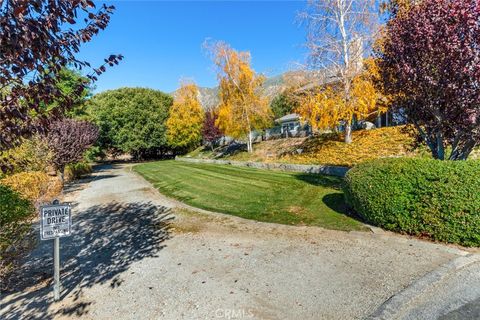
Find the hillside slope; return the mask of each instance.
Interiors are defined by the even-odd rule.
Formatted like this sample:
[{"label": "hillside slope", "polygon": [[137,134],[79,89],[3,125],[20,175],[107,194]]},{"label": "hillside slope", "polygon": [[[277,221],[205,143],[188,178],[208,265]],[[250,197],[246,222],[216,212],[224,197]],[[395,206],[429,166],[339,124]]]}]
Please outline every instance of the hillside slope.
[{"label": "hillside slope", "polygon": [[226,152],[227,148],[219,148],[214,152],[198,149],[190,154],[191,157],[206,158],[221,158],[233,160],[244,161],[279,162],[305,164],[317,164],[351,166],[361,162],[378,158],[409,156],[419,156],[422,152],[412,150],[413,138],[403,131],[403,127],[388,127],[371,130],[361,130],[353,132],[353,144],[344,144],[342,134],[322,134],[307,138],[293,138],[265,141],[254,144],[254,152],[250,154],[240,147],[232,148],[230,152]]}]

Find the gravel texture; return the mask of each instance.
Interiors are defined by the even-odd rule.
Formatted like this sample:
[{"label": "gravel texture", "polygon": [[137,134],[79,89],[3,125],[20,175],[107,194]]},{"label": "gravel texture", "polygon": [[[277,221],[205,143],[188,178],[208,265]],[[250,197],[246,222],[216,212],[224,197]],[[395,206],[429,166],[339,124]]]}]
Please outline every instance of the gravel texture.
[{"label": "gravel texture", "polygon": [[50,318],[118,319],[361,319],[375,311],[384,301],[430,271],[465,253],[453,246],[445,246],[385,232],[341,232],[312,227],[294,227],[256,222],[226,215],[196,211],[162,196],[144,180],[131,171],[129,165],[106,165],[96,169],[92,178],[70,187],[65,199],[74,203],[73,228],[74,236],[61,240],[63,300],[57,303],[51,303],[52,241],[43,241],[26,260],[22,268],[18,270],[14,291],[1,294],[0,319]]}]

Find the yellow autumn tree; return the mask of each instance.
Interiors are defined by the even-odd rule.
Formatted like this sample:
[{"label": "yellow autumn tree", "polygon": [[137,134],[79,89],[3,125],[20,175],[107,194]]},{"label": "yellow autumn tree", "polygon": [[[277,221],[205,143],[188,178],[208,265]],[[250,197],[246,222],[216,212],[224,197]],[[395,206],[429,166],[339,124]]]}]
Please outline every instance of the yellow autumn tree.
[{"label": "yellow autumn tree", "polygon": [[422,0],[388,0],[390,1],[386,1],[381,4],[380,8],[382,12],[386,12],[391,15],[394,16],[402,15],[406,14],[415,6],[420,4]]},{"label": "yellow autumn tree", "polygon": [[175,94],[174,101],[172,106],[169,111],[169,116],[166,123],[167,131],[167,138],[168,142],[172,147],[186,149],[196,146],[201,142],[204,117],[204,111],[198,98],[198,89],[196,85],[192,83],[182,83],[180,87]]},{"label": "yellow autumn tree", "polygon": [[311,125],[314,131],[330,129],[335,128],[339,123],[341,115],[341,107],[342,103],[341,98],[331,86],[313,89],[311,92],[304,94],[299,98],[300,102],[298,103],[299,107],[295,111],[307,122]]},{"label": "yellow autumn tree", "polygon": [[356,87],[357,87],[355,95],[357,97],[367,97],[371,104],[365,108],[370,113],[375,112],[379,115],[388,111],[392,101],[392,97],[386,94],[385,95],[384,83],[381,77],[380,70],[377,59],[370,57],[363,60],[364,69],[362,73],[356,78],[357,82]]},{"label": "yellow autumn tree", "polygon": [[249,152],[253,152],[252,141],[252,131],[263,129],[269,125],[271,121],[272,115],[267,98],[262,96],[262,87],[265,79],[262,75],[257,75],[250,65],[250,61],[251,57],[249,52],[238,52],[223,42],[217,42],[207,47],[213,55],[213,60],[218,69],[219,91],[220,104],[219,102],[217,125],[225,134],[234,138],[247,140],[247,148]]},{"label": "yellow autumn tree", "polygon": [[345,123],[352,123],[354,119],[359,120],[364,119],[373,114],[377,113],[386,112],[388,105],[388,100],[375,85],[376,79],[380,77],[377,65],[373,59],[366,59],[364,62],[364,70],[353,78],[350,90],[350,96],[348,100],[344,99],[341,84],[331,85],[315,88],[303,93],[300,100],[299,106],[296,111],[307,121],[309,122],[314,130],[320,130],[333,129],[340,124]]}]

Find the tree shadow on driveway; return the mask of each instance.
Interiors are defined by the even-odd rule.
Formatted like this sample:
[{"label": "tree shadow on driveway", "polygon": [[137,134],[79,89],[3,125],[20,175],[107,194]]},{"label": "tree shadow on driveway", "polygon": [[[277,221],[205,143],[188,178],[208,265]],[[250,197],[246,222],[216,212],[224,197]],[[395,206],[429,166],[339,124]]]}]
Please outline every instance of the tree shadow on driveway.
[{"label": "tree shadow on driveway", "polygon": [[[87,313],[91,302],[81,301],[82,290],[97,284],[109,283],[113,290],[122,284],[121,274],[127,270],[134,262],[151,257],[156,257],[158,252],[165,247],[164,241],[170,238],[169,221],[173,219],[170,209],[147,202],[123,203],[113,202],[105,205],[95,206],[73,215],[72,237],[61,238],[61,278],[63,290],[62,297],[69,295],[73,297],[73,303],[58,310],[55,314],[82,315]],[[52,256],[53,240],[41,242],[37,248],[29,255],[20,269],[11,277],[10,284],[11,291],[2,293],[0,319],[41,319],[50,318],[55,315],[48,308],[52,301],[52,286],[53,260]]]},{"label": "tree shadow on driveway", "polygon": [[69,193],[74,192],[80,190],[89,183],[93,181],[97,181],[102,179],[106,179],[113,178],[117,177],[119,175],[107,173],[112,170],[120,168],[120,166],[116,164],[100,164],[95,166],[94,164],[93,169],[96,174],[94,175],[88,175],[84,177],[71,181],[65,184],[63,191],[65,193]]}]

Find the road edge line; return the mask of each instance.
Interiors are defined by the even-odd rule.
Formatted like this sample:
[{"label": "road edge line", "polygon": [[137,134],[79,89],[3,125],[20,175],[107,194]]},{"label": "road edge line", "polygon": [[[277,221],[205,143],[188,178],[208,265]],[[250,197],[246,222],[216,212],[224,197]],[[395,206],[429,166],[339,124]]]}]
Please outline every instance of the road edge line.
[{"label": "road edge line", "polygon": [[472,264],[480,262],[480,254],[467,254],[454,258],[443,265],[421,277],[402,290],[392,296],[383,303],[369,316],[365,319],[374,320],[399,319],[408,308],[407,306],[414,302],[419,297],[430,288],[437,284],[447,277],[452,275],[457,271],[466,267]]}]

